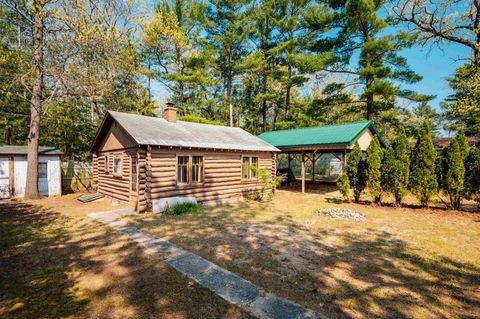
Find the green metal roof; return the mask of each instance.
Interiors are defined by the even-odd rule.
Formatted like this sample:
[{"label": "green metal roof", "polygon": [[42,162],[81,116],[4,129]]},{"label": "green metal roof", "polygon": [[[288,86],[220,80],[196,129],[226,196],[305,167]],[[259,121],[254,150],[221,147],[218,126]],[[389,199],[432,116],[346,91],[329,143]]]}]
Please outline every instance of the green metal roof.
[{"label": "green metal roof", "polygon": [[289,148],[315,146],[350,146],[366,129],[371,128],[378,136],[381,143],[385,146],[385,143],[380,133],[373,122],[374,121],[365,121],[361,122],[356,122],[341,124],[284,130],[265,132],[258,137],[278,148]]}]

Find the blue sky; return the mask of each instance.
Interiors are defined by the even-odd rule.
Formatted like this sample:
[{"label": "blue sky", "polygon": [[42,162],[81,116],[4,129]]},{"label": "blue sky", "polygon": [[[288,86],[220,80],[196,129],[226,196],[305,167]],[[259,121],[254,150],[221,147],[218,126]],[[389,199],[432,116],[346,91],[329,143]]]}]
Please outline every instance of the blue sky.
[{"label": "blue sky", "polygon": [[459,61],[458,58],[466,58],[470,56],[470,52],[467,47],[456,44],[443,44],[441,48],[429,46],[424,48],[417,46],[402,51],[402,55],[406,57],[412,69],[422,76],[423,80],[413,85],[404,85],[405,88],[409,88],[420,92],[420,93],[438,96],[430,104],[440,111],[439,103],[448,95],[452,93],[445,78],[452,75],[457,67],[465,63],[463,60]]}]

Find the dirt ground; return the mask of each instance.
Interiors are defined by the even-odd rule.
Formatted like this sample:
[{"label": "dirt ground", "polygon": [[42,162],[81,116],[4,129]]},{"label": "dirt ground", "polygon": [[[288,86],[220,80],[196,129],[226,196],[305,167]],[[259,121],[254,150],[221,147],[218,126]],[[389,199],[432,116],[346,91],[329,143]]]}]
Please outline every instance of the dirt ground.
[{"label": "dirt ground", "polygon": [[[344,203],[334,189],[325,188],[320,192],[305,194],[289,191],[278,191],[273,200],[267,203],[249,202],[206,208],[199,214],[182,216],[142,215],[126,218],[132,224],[168,240],[246,278],[268,291],[323,313],[332,318],[352,317],[357,318],[387,317],[392,318],[480,318],[480,214],[449,211],[442,209],[398,208]],[[335,220],[322,214],[321,210],[326,208],[345,208],[360,212],[366,216],[365,221]]]},{"label": "dirt ground", "polygon": [[26,202],[18,201],[0,204],[0,318],[249,318],[250,316],[180,274],[162,262],[145,255],[141,248],[124,237],[85,217],[86,212],[116,209],[107,200],[83,205],[74,199],[79,195],[69,195]]}]

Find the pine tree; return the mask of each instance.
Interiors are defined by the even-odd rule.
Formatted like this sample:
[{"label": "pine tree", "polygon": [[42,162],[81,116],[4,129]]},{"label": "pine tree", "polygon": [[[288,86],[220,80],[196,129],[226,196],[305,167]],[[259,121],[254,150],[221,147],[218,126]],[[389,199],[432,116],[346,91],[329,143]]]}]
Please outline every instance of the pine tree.
[{"label": "pine tree", "polygon": [[430,199],[435,193],[437,189],[437,180],[435,174],[435,168],[436,152],[433,143],[429,124],[425,121],[423,124],[418,136],[417,142],[415,147],[413,159],[411,167],[410,186],[412,193],[417,196],[422,206],[427,207]]},{"label": "pine tree", "polygon": [[343,174],[339,176],[339,177],[336,184],[340,192],[349,203],[350,201],[350,184],[348,176],[345,174]]},{"label": "pine tree", "polygon": [[480,148],[476,147],[471,149],[465,161],[465,187],[468,198],[474,200],[480,204]]},{"label": "pine tree", "polygon": [[351,187],[353,191],[354,199],[355,202],[358,203],[361,195],[366,185],[366,161],[364,160],[362,151],[359,146],[358,142],[356,142],[348,158],[347,164],[345,170]]},{"label": "pine tree", "polygon": [[410,166],[410,154],[411,152],[409,143],[403,126],[400,126],[399,131],[396,137],[387,148],[385,152],[384,159],[382,163],[382,186],[385,191],[395,196],[395,205],[400,206],[403,198],[406,194],[408,185]]},{"label": "pine tree", "polygon": [[458,143],[458,145],[463,159],[464,161],[469,154],[470,148],[470,146],[468,140],[465,135],[463,128],[460,128],[455,137],[454,138]]},{"label": "pine tree", "polygon": [[381,183],[381,166],[383,155],[383,151],[381,147],[377,136],[375,135],[367,149],[367,185],[369,192],[374,199],[374,203],[380,203],[381,199],[382,190]]}]

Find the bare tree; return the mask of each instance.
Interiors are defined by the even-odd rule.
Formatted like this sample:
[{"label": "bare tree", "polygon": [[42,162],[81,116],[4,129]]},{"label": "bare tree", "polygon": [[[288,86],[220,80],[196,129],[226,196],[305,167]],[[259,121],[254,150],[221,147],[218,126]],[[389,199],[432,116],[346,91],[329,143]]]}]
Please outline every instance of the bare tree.
[{"label": "bare tree", "polygon": [[475,64],[480,66],[480,0],[391,0],[393,3],[391,10],[398,21],[410,24],[414,30],[419,31],[421,35],[421,42],[424,46],[429,43],[434,44],[439,44],[442,42],[453,42],[467,47],[471,49]]}]

